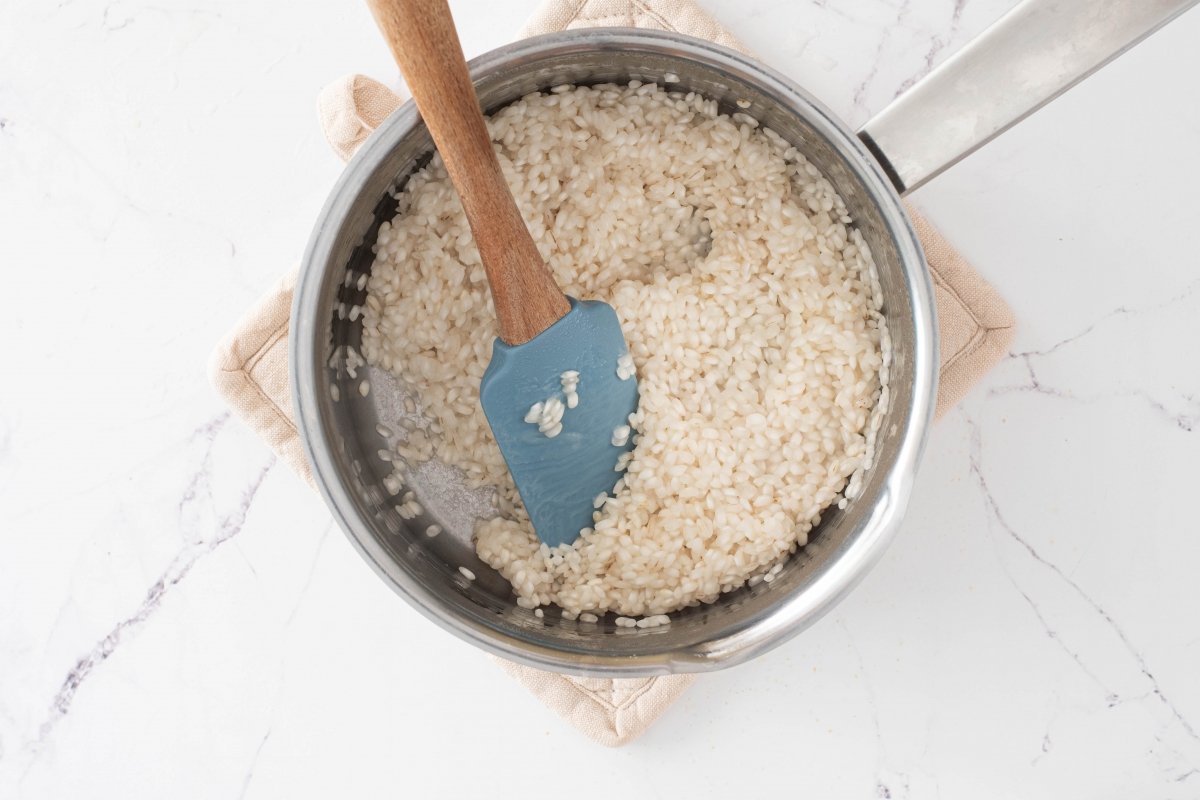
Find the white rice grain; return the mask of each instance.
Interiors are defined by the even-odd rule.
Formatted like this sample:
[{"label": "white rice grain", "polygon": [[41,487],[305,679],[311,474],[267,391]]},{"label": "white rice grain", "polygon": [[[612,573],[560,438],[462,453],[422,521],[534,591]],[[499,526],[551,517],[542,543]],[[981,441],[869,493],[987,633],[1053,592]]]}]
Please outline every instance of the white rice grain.
[{"label": "white rice grain", "polygon": [[615,447],[622,447],[627,444],[631,433],[631,429],[629,425],[622,425],[613,430],[611,438],[611,444]]}]

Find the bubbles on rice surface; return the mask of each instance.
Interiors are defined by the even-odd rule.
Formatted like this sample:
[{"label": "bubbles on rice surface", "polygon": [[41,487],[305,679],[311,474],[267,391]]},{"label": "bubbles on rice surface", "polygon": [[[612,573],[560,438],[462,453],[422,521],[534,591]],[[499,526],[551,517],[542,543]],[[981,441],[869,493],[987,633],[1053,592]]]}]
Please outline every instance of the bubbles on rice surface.
[{"label": "bubbles on rice surface", "polygon": [[832,185],[788,143],[744,114],[719,115],[715,101],[635,82],[625,86],[563,87],[507,105],[487,121],[503,170],[533,237],[564,292],[611,303],[620,318],[639,381],[642,402],[632,422],[638,437],[621,484],[574,544],[550,549],[537,539],[479,404],[479,384],[490,357],[496,324],[484,272],[457,196],[438,157],[407,181],[396,218],[381,226],[363,314],[365,359],[419,387],[422,406],[440,429],[425,452],[462,470],[474,486],[496,486],[503,515],[480,523],[474,532],[478,556],[510,581],[522,608],[558,604],[568,619],[607,613],[665,624],[668,612],[707,602],[746,583],[773,582],[783,558],[803,544],[825,508],[857,492],[873,454],[887,372],[887,334],[871,255]]}]

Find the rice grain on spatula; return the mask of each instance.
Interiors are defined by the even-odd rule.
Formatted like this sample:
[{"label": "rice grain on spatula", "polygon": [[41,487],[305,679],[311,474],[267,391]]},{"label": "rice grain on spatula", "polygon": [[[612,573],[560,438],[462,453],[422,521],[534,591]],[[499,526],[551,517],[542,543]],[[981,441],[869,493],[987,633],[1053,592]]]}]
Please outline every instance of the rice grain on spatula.
[{"label": "rice grain on spatula", "polygon": [[641,404],[629,436],[636,446],[625,465],[624,485],[601,503],[593,523],[572,546],[542,547],[531,527],[479,405],[479,381],[490,358],[495,319],[485,277],[457,196],[438,157],[410,177],[398,199],[400,212],[381,226],[363,314],[363,354],[372,366],[388,369],[419,391],[423,412],[442,428],[421,450],[461,469],[472,486],[496,486],[505,515],[479,524],[475,532],[478,556],[509,580],[522,608],[558,604],[569,615],[616,613],[620,628],[714,599],[755,577],[761,584],[806,538],[825,508],[861,491],[866,467],[872,463],[887,390],[889,341],[870,253],[831,183],[791,145],[744,113],[723,116],[713,100],[634,82],[627,86],[560,87],[552,93],[531,95],[493,114],[488,123],[515,198],[557,282],[572,296],[607,301],[619,314],[630,355],[611,368],[639,381]]}]

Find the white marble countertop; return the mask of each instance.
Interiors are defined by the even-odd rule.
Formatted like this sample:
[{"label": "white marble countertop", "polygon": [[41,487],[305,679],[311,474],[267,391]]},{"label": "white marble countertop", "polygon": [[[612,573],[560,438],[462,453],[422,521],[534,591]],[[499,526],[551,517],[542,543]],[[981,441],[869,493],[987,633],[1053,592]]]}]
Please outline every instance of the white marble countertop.
[{"label": "white marble countertop", "polygon": [[[260,292],[297,260],[319,206],[340,168],[316,129],[313,98],[324,83],[348,71],[395,76],[363,5],[229,0],[8,0],[0,6],[0,244],[5,305],[0,334],[11,350],[0,394],[0,798],[375,797],[379,796],[722,797],[745,788],[835,798],[1200,797],[1200,531],[1191,508],[1200,475],[1200,272],[1196,271],[1200,111],[1190,77],[1200,74],[1200,11],[1194,11],[915,195],[915,200],[1012,303],[1021,324],[1012,356],[935,429],[909,518],[885,560],[843,604],[809,631],[754,663],[702,679],[638,742],[607,751],[572,730],[472,648],[443,633],[390,593],[354,553],[317,498],[228,413],[204,379],[208,351]],[[706,0],[708,7],[751,47],[856,124],[1005,10],[1013,0]],[[507,41],[536,0],[453,0],[471,55]]]}]

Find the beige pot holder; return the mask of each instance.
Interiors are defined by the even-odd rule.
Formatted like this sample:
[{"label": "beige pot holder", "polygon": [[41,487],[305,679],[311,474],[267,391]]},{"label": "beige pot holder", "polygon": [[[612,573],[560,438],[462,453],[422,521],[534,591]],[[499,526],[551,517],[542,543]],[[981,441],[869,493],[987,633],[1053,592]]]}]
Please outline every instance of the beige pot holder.
[{"label": "beige pot holder", "polygon": [[[312,480],[291,415],[287,339],[295,272],[286,275],[245,316],[215,350],[210,365],[211,380],[235,412],[311,485]],[[921,216],[912,214],[934,277],[941,341],[938,415],[953,406],[983,374],[1004,356],[1013,334],[1013,315],[1004,301]],[[546,672],[496,659],[504,669],[542,701],[595,741],[617,747],[638,736],[673,703],[696,676],[687,675],[634,679],[588,679]],[[547,0],[519,34],[523,37],[565,29],[602,26],[624,26],[674,31],[704,38],[744,51],[744,47],[690,0]],[[335,151],[344,161],[403,100],[387,86],[355,74],[329,85],[319,96],[320,124]]]}]

